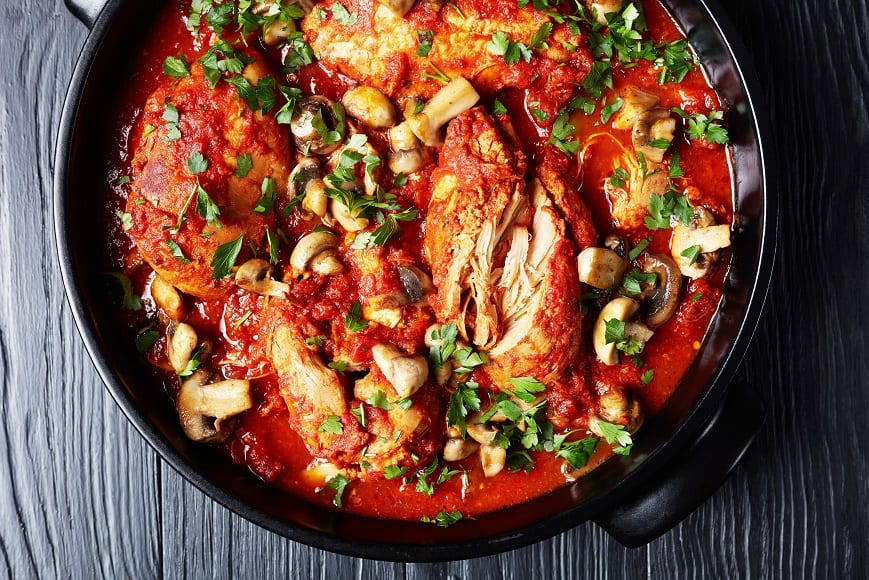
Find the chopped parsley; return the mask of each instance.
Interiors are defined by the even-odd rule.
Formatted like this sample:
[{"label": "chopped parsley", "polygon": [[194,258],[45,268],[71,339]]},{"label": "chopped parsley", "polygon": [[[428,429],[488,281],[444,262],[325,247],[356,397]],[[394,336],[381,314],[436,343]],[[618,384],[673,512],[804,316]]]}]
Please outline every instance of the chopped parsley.
[{"label": "chopped parsley", "polygon": [[337,435],[343,433],[343,426],[340,417],[333,415],[329,415],[318,428],[318,432],[323,432]]},{"label": "chopped parsley", "polygon": [[385,479],[394,479],[403,475],[407,472],[408,468],[406,467],[400,467],[396,465],[386,465],[383,470],[383,474]]},{"label": "chopped parsley", "polygon": [[453,323],[443,324],[439,329],[433,329],[429,337],[431,342],[434,343],[430,348],[429,355],[429,361],[435,369],[441,368],[445,362],[451,358],[456,349],[455,341],[458,335],[457,326]]},{"label": "chopped parsley", "polygon": [[166,103],[163,118],[166,123],[166,134],[164,139],[167,143],[180,140],[182,135],[179,127],[180,119],[179,113],[176,107],[170,103]]},{"label": "chopped parsley", "polygon": [[542,49],[544,50],[549,48],[546,42],[545,42],[552,32],[553,26],[552,22],[548,21],[542,24],[532,36],[529,42],[529,47],[532,49]]},{"label": "chopped parsley", "polygon": [[359,332],[369,327],[369,322],[362,317],[362,309],[360,301],[356,300],[351,307],[344,320],[345,326],[350,332]]},{"label": "chopped parsley", "polygon": [[622,282],[622,287],[620,294],[627,296],[639,296],[642,292],[642,284],[650,285],[654,285],[657,279],[657,275],[653,272],[648,273],[635,268],[630,272],[624,275]]},{"label": "chopped parsley", "polygon": [[580,146],[579,142],[572,140],[573,135],[575,131],[575,126],[570,121],[568,112],[562,109],[558,114],[552,128],[551,134],[548,143],[553,145],[564,153],[570,155],[576,154]]},{"label": "chopped parsley", "polygon": [[629,260],[634,260],[647,248],[651,241],[650,237],[642,240],[628,252],[628,256]]},{"label": "chopped parsley", "polygon": [[265,215],[272,211],[275,201],[277,191],[275,180],[271,177],[265,177],[261,184],[261,196],[252,210],[261,215]]},{"label": "chopped parsley", "polygon": [[505,105],[500,101],[496,98],[493,102],[492,107],[492,114],[497,115],[503,115],[508,113],[507,109]]},{"label": "chopped parsley", "polygon": [[564,440],[573,432],[569,432],[561,435],[555,435],[553,438],[553,449],[558,457],[564,460],[573,469],[584,467],[588,462],[595,450],[600,439],[594,437],[588,437],[578,440],[569,442]]},{"label": "chopped parsley", "polygon": [[616,318],[605,320],[605,338],[606,344],[615,343],[616,349],[621,351],[630,356],[639,354],[644,349],[644,343],[632,338],[625,336],[625,331],[626,323]]},{"label": "chopped parsley", "polygon": [[208,166],[208,161],[200,151],[194,151],[186,160],[186,167],[191,175],[196,175],[207,170]]},{"label": "chopped parsley", "polygon": [[190,75],[190,70],[188,61],[181,53],[177,57],[167,56],[164,60],[162,66],[163,73],[172,78],[182,78]]},{"label": "chopped parsley", "polygon": [[694,140],[705,138],[708,142],[716,144],[725,144],[729,143],[729,136],[727,131],[720,123],[723,119],[724,115],[723,111],[711,111],[708,116],[700,113],[690,114],[678,107],[674,107],[670,110],[677,114],[687,121],[687,126],[685,132],[689,139]]},{"label": "chopped parsley", "polygon": [[325,489],[329,489],[334,490],[333,504],[338,508],[342,508],[342,501],[344,492],[347,486],[350,482],[350,479],[340,474],[336,474],[326,485]]},{"label": "chopped parsley", "polygon": [[386,395],[383,391],[378,389],[376,393],[367,399],[365,402],[374,407],[379,409],[388,411],[392,409],[392,407],[389,402]]},{"label": "chopped parsley", "polygon": [[624,426],[610,423],[598,420],[598,425],[605,439],[612,447],[613,452],[620,455],[629,455],[632,448],[633,442],[630,434],[626,431]]},{"label": "chopped parsley", "polygon": [[507,65],[517,64],[521,59],[526,62],[530,62],[532,55],[531,49],[527,46],[521,43],[510,40],[503,31],[497,31],[492,34],[491,39],[486,45],[486,49],[492,54],[496,56],[503,56],[504,60]]},{"label": "chopped parsley", "polygon": [[418,30],[417,35],[419,42],[419,46],[416,52],[415,51],[416,56],[424,57],[428,56],[432,48],[434,34],[434,30]]},{"label": "chopped parsley", "polygon": [[311,337],[307,337],[305,340],[306,345],[318,347],[323,346],[326,336],[324,335],[316,335]]},{"label": "chopped parsley", "polygon": [[210,265],[213,271],[212,278],[216,280],[220,280],[230,275],[233,266],[234,266],[243,245],[243,233],[236,239],[218,246],[215,251]]},{"label": "chopped parsley", "polygon": [[651,230],[666,229],[671,227],[671,223],[675,220],[686,225],[690,224],[693,212],[693,210],[687,198],[670,189],[664,195],[652,194],[651,193],[648,208],[649,215],[645,217],[644,221],[647,228]]},{"label": "chopped parsley", "polygon": [[448,426],[454,426],[460,430],[462,437],[466,437],[467,429],[466,420],[469,411],[480,411],[480,400],[478,392],[479,386],[476,382],[468,381],[469,382],[458,383],[455,389],[451,395],[447,412],[447,422]]},{"label": "chopped parsley", "polygon": [[122,301],[121,308],[124,310],[137,311],[141,309],[142,305],[140,297],[133,292],[131,280],[125,275],[119,272],[109,272],[108,274],[116,279],[120,285],[122,292]]},{"label": "chopped parsley", "polygon": [[352,26],[358,19],[358,12],[349,13],[348,10],[339,2],[337,1],[332,4],[331,9],[334,17],[339,23],[345,26]]},{"label": "chopped parsley", "polygon": [[534,403],[537,394],[545,392],[547,386],[532,377],[520,377],[518,378],[510,378],[509,380],[515,389],[510,393],[525,403]]},{"label": "chopped parsley", "polygon": [[160,337],[160,333],[156,330],[151,329],[136,335],[134,340],[136,349],[140,353],[144,353],[151,349]]},{"label": "chopped parsley", "polygon": [[184,264],[191,262],[184,254],[182,250],[175,240],[170,238],[166,240],[167,247],[168,245],[170,255],[178,261]]},{"label": "chopped parsley", "polygon": [[625,188],[627,182],[630,178],[630,176],[626,170],[621,167],[617,167],[612,173],[609,179],[611,185],[617,188],[621,189]]},{"label": "chopped parsley", "polygon": [[641,380],[644,384],[648,385],[652,380],[654,376],[654,369],[649,369],[644,372],[643,372],[641,376]]},{"label": "chopped parsley", "polygon": [[613,114],[622,108],[624,101],[622,98],[618,98],[614,101],[604,106],[601,110],[601,122],[606,123],[609,121]]},{"label": "chopped parsley", "polygon": [[694,68],[698,63],[695,55],[690,49],[687,40],[680,39],[675,41],[661,45],[659,48],[659,57],[655,59],[654,66],[661,71],[658,77],[658,83],[663,84],[667,82],[672,82],[677,83],[682,81],[688,72]]},{"label": "chopped parsley", "polygon": [[195,212],[201,217],[205,219],[207,224],[212,225],[217,225],[217,227],[222,227],[218,217],[220,214],[220,209],[213,201],[202,186],[197,178],[194,191],[196,196]]},{"label": "chopped parsley", "polygon": [[455,350],[453,357],[458,364],[454,370],[455,374],[466,374],[471,372],[475,367],[483,365],[489,362],[486,353],[481,351],[474,351],[469,345]]},{"label": "chopped parsley", "polygon": [[123,231],[129,231],[133,226],[132,217],[130,213],[123,212],[119,210],[116,212],[116,216],[120,219],[122,226]]},{"label": "chopped parsley", "polygon": [[671,179],[679,178],[684,176],[684,173],[681,167],[681,160],[680,156],[678,152],[674,152],[671,157],[669,164],[668,175]]},{"label": "chopped parsley", "polygon": [[680,254],[681,256],[686,258],[689,260],[689,264],[694,264],[697,260],[701,252],[701,247],[698,245],[692,245],[683,250]]},{"label": "chopped parsley", "polygon": [[423,516],[420,521],[424,523],[431,523],[444,528],[448,527],[460,521],[463,517],[459,511],[440,511],[433,519],[427,516]]}]

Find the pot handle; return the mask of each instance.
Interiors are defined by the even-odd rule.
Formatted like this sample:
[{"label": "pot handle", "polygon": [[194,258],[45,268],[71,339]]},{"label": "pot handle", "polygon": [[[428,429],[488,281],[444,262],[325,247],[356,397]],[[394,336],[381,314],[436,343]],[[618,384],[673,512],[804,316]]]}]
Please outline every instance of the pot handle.
[{"label": "pot handle", "polygon": [[106,4],[108,0],[64,0],[68,10],[77,18],[91,30],[99,14]]},{"label": "pot handle", "polygon": [[646,482],[642,489],[611,511],[596,517],[594,521],[624,546],[632,548],[642,546],[657,538],[678,524],[716,491],[735,468],[758,433],[763,422],[765,411],[763,402],[755,390],[742,379],[735,379],[729,388],[725,399],[702,433],[693,443],[664,465],[656,475]]}]

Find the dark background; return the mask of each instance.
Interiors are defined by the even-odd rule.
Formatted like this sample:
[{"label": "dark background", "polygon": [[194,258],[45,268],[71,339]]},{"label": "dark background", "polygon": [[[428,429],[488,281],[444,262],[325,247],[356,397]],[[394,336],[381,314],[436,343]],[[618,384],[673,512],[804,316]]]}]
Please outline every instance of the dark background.
[{"label": "dark background", "polygon": [[869,241],[862,228],[869,217],[869,10],[864,0],[723,0],[752,54],[777,142],[781,228],[778,259],[767,307],[741,370],[768,403],[767,423],[739,468],[717,493],[674,530],[642,549],[626,550],[591,522],[539,544],[495,557],[441,564],[389,564],[338,556],[292,542],[258,528],[211,501],[164,464],[131,427],[107,394],[82,345],[67,304],[57,263],[51,207],[54,144],[66,87],[88,30],[66,11],[61,1],[3,0],[0,14],[0,257],[0,577],[238,577],[483,578],[506,576],[521,578],[656,578],[789,577],[862,578],[869,576],[869,445],[865,429],[869,399],[869,353],[866,326],[869,321]]}]

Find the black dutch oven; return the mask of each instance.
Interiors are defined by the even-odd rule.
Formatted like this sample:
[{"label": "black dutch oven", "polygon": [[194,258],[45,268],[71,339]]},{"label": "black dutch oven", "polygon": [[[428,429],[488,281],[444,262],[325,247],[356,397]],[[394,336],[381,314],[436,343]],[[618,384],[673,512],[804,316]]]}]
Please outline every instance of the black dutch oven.
[{"label": "black dutch oven", "polygon": [[647,421],[629,457],[617,456],[578,481],[532,501],[461,522],[445,530],[428,524],[369,519],[309,504],[265,484],[208,447],[190,442],[181,432],[174,408],[153,381],[153,372],[131,350],[106,296],[102,270],[96,256],[105,255],[97,218],[105,166],[93,153],[102,150],[107,129],[106,112],[114,110],[113,99],[127,78],[128,64],[163,2],[147,0],[66,0],[69,9],[91,29],[73,76],[63,112],[57,144],[54,183],[55,224],[61,269],[72,310],[85,344],[111,395],[140,433],[174,469],[215,500],[253,522],[296,541],[347,555],[394,561],[438,561],[483,556],[530,544],[593,519],[625,546],[641,546],[667,531],[708,498],[732,471],[753,440],[763,421],[763,404],[751,388],[733,377],[757,324],[773,268],[777,224],[777,205],[772,180],[771,142],[750,59],[715,0],[663,0],[702,60],[708,77],[729,106],[728,127],[732,142],[736,220],[732,263],[721,304],[696,359],[682,383],[663,410]]}]

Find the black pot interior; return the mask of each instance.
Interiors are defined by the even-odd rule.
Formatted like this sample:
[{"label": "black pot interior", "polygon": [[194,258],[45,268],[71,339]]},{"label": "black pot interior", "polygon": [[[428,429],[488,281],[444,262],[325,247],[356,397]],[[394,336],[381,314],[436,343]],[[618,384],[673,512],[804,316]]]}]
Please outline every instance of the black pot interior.
[{"label": "black pot interior", "polygon": [[104,112],[114,110],[118,87],[127,81],[130,60],[161,3],[110,0],[86,45],[70,91],[59,138],[55,204],[59,248],[67,289],[79,327],[100,373],[116,401],[147,440],[179,472],[219,502],[263,526],[300,542],[347,554],[389,560],[445,560],[485,555],[530,543],[569,528],[614,505],[698,431],[719,402],[752,334],[770,275],[776,214],[768,188],[766,161],[760,149],[764,123],[757,118],[742,68],[734,60],[733,51],[746,58],[726,38],[706,4],[699,0],[664,0],[705,64],[706,72],[730,107],[728,121],[733,147],[735,206],[739,232],[734,236],[733,261],[722,302],[701,350],[684,381],[663,411],[647,422],[630,457],[617,457],[577,482],[531,502],[473,519],[444,530],[427,524],[372,520],[308,504],[260,482],[257,478],[205,446],[192,443],[181,432],[174,410],[149,366],[137,355],[118,319],[104,279],[106,247],[96,218],[106,171],[105,163],[95,152],[106,150],[110,123]]}]

